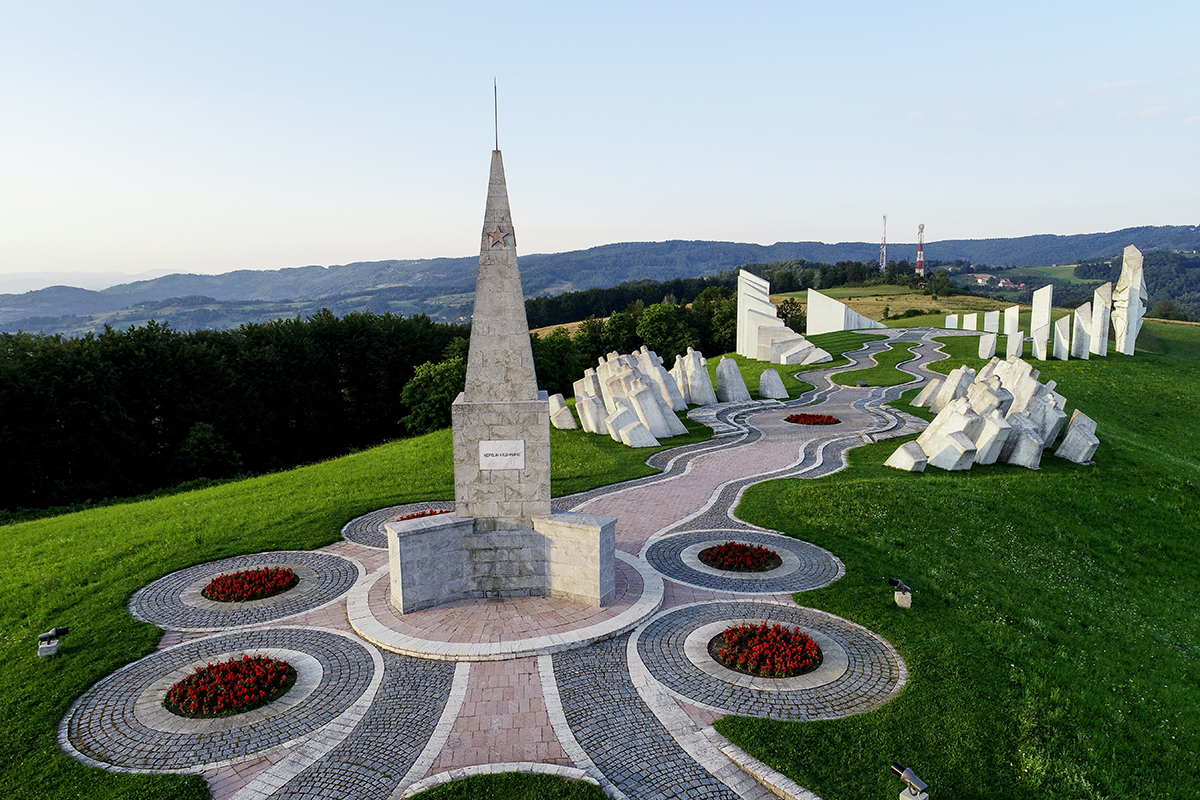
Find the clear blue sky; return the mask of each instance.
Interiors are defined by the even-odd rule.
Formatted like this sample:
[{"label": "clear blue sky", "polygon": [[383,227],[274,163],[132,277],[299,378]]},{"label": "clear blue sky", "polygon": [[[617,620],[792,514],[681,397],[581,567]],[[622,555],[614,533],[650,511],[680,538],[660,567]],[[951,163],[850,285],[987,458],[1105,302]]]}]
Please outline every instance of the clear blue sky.
[{"label": "clear blue sky", "polygon": [[1136,225],[1200,223],[1200,3],[635,3],[584,3],[0,2],[0,272],[146,271],[214,272],[382,259],[469,255],[477,250],[493,136],[492,78],[500,80],[500,136],[521,253],[554,252],[632,240],[877,241],[885,212],[890,240],[911,242],[924,221],[928,240],[1103,231]]}]

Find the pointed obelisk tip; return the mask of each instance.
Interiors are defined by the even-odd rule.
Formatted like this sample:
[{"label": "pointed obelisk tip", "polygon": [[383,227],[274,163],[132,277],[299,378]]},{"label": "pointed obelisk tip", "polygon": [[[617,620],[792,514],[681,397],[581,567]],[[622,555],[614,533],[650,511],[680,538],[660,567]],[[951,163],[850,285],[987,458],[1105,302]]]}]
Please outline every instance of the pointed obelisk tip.
[{"label": "pointed obelisk tip", "polygon": [[498,138],[498,91],[496,79],[494,77],[494,103],[495,125],[495,151],[499,153]]}]

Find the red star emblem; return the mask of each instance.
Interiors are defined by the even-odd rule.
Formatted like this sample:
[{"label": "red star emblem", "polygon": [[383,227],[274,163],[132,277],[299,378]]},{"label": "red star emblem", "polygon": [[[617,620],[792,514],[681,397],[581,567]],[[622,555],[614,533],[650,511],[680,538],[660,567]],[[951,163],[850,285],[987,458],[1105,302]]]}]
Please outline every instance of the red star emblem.
[{"label": "red star emblem", "polygon": [[503,247],[506,246],[505,239],[511,232],[502,231],[498,225],[496,231],[487,232],[487,234],[491,239],[490,246],[494,246],[495,244],[499,244]]}]

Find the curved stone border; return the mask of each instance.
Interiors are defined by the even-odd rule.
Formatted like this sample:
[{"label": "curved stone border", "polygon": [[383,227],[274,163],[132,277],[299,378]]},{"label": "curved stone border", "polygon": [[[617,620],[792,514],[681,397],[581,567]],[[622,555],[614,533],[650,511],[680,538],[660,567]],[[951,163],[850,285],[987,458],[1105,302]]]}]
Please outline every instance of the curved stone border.
[{"label": "curved stone border", "polygon": [[[354,561],[328,553],[299,551],[279,551],[232,557],[191,567],[166,575],[134,593],[128,605],[130,616],[165,629],[184,632],[204,632],[254,626],[277,621],[318,608],[336,600],[350,589],[361,576],[361,568]],[[200,592],[214,576],[264,566],[284,566],[293,568],[301,579],[296,587],[272,597],[241,603],[227,603],[208,600]]]},{"label": "curved stone border", "polygon": [[452,781],[476,775],[493,775],[509,772],[556,775],[569,780],[582,780],[599,786],[598,781],[583,770],[572,767],[536,762],[500,762],[460,768],[435,774],[410,785],[400,794],[400,798],[408,798],[418,793]]},{"label": "curved stone border", "polygon": [[615,556],[635,568],[641,577],[643,584],[641,597],[624,611],[608,619],[567,632],[505,641],[473,644],[430,640],[401,633],[386,626],[374,615],[369,604],[370,591],[377,582],[389,575],[390,567],[384,566],[354,587],[348,598],[348,614],[351,627],[361,637],[383,649],[405,655],[438,660],[477,661],[503,660],[554,653],[579,647],[629,631],[655,613],[662,604],[664,588],[662,577],[641,559],[618,550]]},{"label": "curved stone border", "polygon": [[816,630],[806,629],[802,631],[811,637],[821,648],[823,657],[821,665],[817,669],[805,674],[787,678],[759,677],[737,672],[722,665],[710,656],[708,645],[713,638],[732,625],[758,624],[761,619],[722,620],[702,626],[687,636],[684,643],[685,654],[691,663],[704,672],[727,683],[764,691],[790,691],[815,688],[830,683],[843,675],[848,667],[848,659],[845,649],[833,639]]},{"label": "curved stone border", "polygon": [[[836,616],[809,608],[757,601],[724,601],[691,604],[670,609],[633,634],[636,640],[629,648],[630,656],[639,662],[630,667],[648,673],[670,693],[689,703],[720,713],[785,720],[805,720],[839,718],[875,709],[895,696],[907,682],[908,672],[902,658],[888,642],[867,629]],[[728,625],[744,619],[767,620],[818,633],[837,644],[846,653],[846,669],[841,675],[818,686],[768,691],[724,680],[698,668],[686,654],[686,639],[696,630],[714,624]]]},{"label": "curved stone border", "polygon": [[455,501],[425,501],[389,507],[377,510],[353,519],[346,523],[341,530],[342,537],[346,540],[363,546],[387,550],[386,532],[383,527],[385,523],[415,512],[431,510],[455,510]]},{"label": "curved stone border", "polygon": [[775,552],[781,561],[780,565],[771,569],[758,572],[727,570],[711,567],[700,560],[699,554],[711,547],[719,546],[736,539],[735,535],[689,545],[679,553],[680,560],[687,566],[695,571],[719,578],[736,578],[750,580],[768,580],[789,576],[801,568],[800,558],[790,549],[784,548]]},{"label": "curved stone border", "polygon": [[[823,548],[778,533],[718,528],[671,534],[648,545],[645,552],[645,560],[663,575],[674,581],[699,588],[747,594],[777,594],[804,591],[826,586],[841,577],[845,570],[839,559]],[[779,553],[784,562],[779,568],[764,573],[741,573],[718,570],[703,564],[694,555],[704,548],[732,540],[765,546]]]},{"label": "curved stone border", "polygon": [[[337,721],[345,727],[340,738],[354,726],[345,714],[377,686],[383,663],[378,652],[347,635],[323,629],[280,628],[244,631],[203,638],[149,654],[100,680],[74,702],[59,726],[59,745],[83,763],[113,771],[188,773],[247,760],[272,747],[292,743]],[[160,715],[147,707],[162,700],[152,695],[168,679],[201,664],[259,652],[300,654],[297,685],[303,694],[289,700],[281,712],[267,707],[225,719],[195,720],[178,717],[163,709]],[[286,701],[290,692],[275,703]]]}]

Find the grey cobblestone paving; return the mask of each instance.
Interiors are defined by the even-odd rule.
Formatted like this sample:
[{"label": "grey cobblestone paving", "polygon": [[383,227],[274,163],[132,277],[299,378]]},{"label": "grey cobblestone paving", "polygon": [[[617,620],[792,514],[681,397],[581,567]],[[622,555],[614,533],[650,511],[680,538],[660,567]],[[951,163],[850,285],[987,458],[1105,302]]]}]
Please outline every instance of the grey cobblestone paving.
[{"label": "grey cobblestone paving", "polygon": [[394,506],[374,511],[351,520],[342,529],[341,533],[344,539],[364,546],[382,549],[387,549],[386,533],[383,527],[385,523],[415,512],[430,510],[454,510],[455,501],[426,501]]},{"label": "grey cobblestone paving", "polygon": [[[296,551],[278,551],[233,557],[195,566],[166,575],[134,593],[129,603],[129,613],[135,618],[165,629],[180,631],[205,631],[257,625],[280,620],[317,608],[345,594],[359,577],[358,567],[350,560],[327,553]],[[244,603],[227,603],[210,601],[199,596],[198,592],[208,580],[220,574],[268,566],[293,566],[301,576],[301,583],[286,592],[263,600]]]},{"label": "grey cobblestone paving", "polygon": [[373,705],[344,742],[294,778],[271,796],[279,798],[388,798],[417,760],[431,736],[446,705],[455,669],[455,662],[435,662],[398,655],[384,651],[384,675]]},{"label": "grey cobblestone paving", "polygon": [[554,671],[562,699],[563,710],[571,729],[582,748],[609,780],[632,800],[657,800],[669,798],[698,798],[704,800],[737,800],[737,795],[689,756],[672,737],[642,700],[631,680],[625,653],[628,634],[575,650],[553,655]]},{"label": "grey cobblestone paving", "polygon": [[[884,640],[839,618],[811,609],[750,601],[705,603],[667,612],[641,631],[637,642],[638,653],[654,677],[671,690],[699,704],[739,715],[786,720],[805,720],[837,718],[872,710],[895,696],[908,677],[905,666]],[[816,630],[842,645],[849,658],[849,668],[840,678],[822,686],[791,691],[758,691],[729,683],[702,672],[686,656],[683,643],[690,632],[710,623],[746,618],[759,619]]]},{"label": "grey cobblestone paving", "polygon": [[[645,558],[654,568],[665,576],[687,584],[720,591],[761,594],[774,594],[804,591],[827,585],[842,574],[840,562],[830,553],[822,548],[781,534],[735,529],[715,529],[671,535],[648,546]],[[796,571],[776,577],[743,577],[734,572],[716,575],[694,569],[681,559],[681,553],[687,547],[706,541],[725,541],[729,540],[761,545],[778,552],[784,550],[791,552],[800,560],[800,567]]]},{"label": "grey cobblestone paving", "polygon": [[[165,771],[193,771],[197,766],[246,759],[262,751],[307,735],[333,720],[365,691],[374,673],[374,663],[365,646],[346,637],[319,629],[284,629],[252,630],[204,638],[151,654],[99,681],[80,697],[64,720],[66,739],[77,752],[101,765],[146,772]],[[322,674],[313,692],[286,713],[259,719],[253,725],[222,730],[178,717],[177,730],[163,730],[143,724],[135,714],[135,703],[146,690],[174,670],[274,648],[298,651],[313,657],[320,665]]]}]

